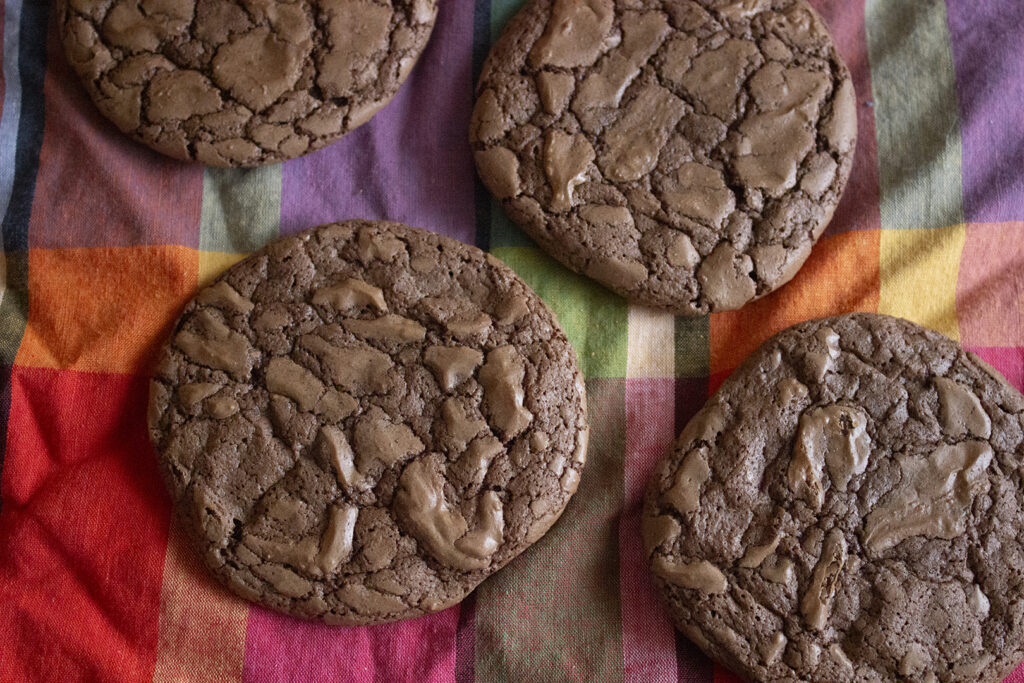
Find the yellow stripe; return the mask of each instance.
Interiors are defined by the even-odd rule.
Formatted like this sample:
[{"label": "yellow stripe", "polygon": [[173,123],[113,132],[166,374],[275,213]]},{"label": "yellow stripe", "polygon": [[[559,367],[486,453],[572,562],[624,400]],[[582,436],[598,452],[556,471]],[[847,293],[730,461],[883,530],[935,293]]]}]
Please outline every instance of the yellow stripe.
[{"label": "yellow stripe", "polygon": [[881,286],[880,291],[879,312],[908,319],[959,341],[960,335],[956,311],[956,292],[959,264],[967,233],[963,224],[944,228],[899,230],[881,230],[880,269]]},{"label": "yellow stripe", "polygon": [[245,258],[249,254],[245,254],[199,251],[199,273],[198,277],[199,287],[204,287],[229,267]]},{"label": "yellow stripe", "polygon": [[153,678],[154,682],[217,681],[240,681],[242,677],[246,632],[249,610],[247,603],[231,594],[211,577],[176,520],[171,525],[165,562],[161,595],[157,657]]}]

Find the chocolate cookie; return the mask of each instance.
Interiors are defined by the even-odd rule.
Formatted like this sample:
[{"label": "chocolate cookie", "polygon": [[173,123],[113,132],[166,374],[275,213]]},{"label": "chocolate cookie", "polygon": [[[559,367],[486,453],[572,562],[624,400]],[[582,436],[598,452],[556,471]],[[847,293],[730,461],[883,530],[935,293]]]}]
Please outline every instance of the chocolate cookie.
[{"label": "chocolate cookie", "polygon": [[946,337],[900,319],[862,313],[795,325],[770,339],[737,370],[684,429],[673,451],[652,478],[643,513],[643,532],[650,569],[678,627],[711,656],[752,679],[762,681],[1000,681],[1024,656],[1024,491],[1024,398],[987,364]]},{"label": "chocolate cookie", "polygon": [[436,15],[436,0],[395,0],[385,3],[367,0],[60,0],[59,25],[67,57],[102,113],[126,133],[167,156],[217,166],[252,166],[288,160],[329,144],[365,122],[390,101],[409,74],[428,41]]},{"label": "chocolate cookie", "polygon": [[475,248],[435,234],[397,224],[355,221],[321,227],[273,243],[228,271],[186,307],[160,357],[151,387],[149,424],[163,472],[179,512],[213,572],[237,594],[281,611],[334,624],[370,624],[412,617],[452,606],[550,529],[576,489],[585,459],[588,433],[583,380],[572,348],[549,309],[506,265]]},{"label": "chocolate cookie", "polygon": [[479,83],[470,136],[480,177],[514,220],[555,257],[633,301],[687,315],[734,309],[787,283],[805,261],[831,217],[850,174],[856,135],[855,95],[850,75],[819,16],[802,0],[533,0],[511,20],[486,61]]}]

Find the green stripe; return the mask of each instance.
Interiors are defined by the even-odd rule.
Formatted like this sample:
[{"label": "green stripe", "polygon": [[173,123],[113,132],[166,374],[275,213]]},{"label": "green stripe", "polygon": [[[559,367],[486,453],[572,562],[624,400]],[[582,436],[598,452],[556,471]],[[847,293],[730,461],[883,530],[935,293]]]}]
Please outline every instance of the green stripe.
[{"label": "green stripe", "polygon": [[476,678],[482,681],[623,681],[622,631],[618,565],[619,561],[618,517],[623,503],[622,481],[625,438],[625,379],[598,379],[587,381],[588,405],[592,430],[586,467],[578,490],[561,519],[539,542],[477,589],[476,640]]},{"label": "green stripe", "polygon": [[625,300],[587,278],[572,272],[536,248],[518,247],[498,247],[492,252],[516,271],[541,297],[553,310],[579,356],[581,368],[586,378],[622,378],[626,376],[628,336],[627,331],[627,305]]},{"label": "green stripe", "polygon": [[[475,677],[481,681],[560,680],[623,680],[622,629],[618,566],[619,562],[618,516],[624,503],[622,486],[625,442],[625,381],[628,340],[627,302],[589,279],[573,273],[546,254],[493,202],[491,216],[491,243],[493,253],[512,267],[554,311],[576,351],[587,382],[589,416],[592,429],[587,461],[580,487],[560,521],[532,548],[476,590]],[[493,43],[513,13],[523,5],[522,0],[492,0],[491,29]]]},{"label": "green stripe", "polygon": [[279,235],[280,226],[282,165],[278,164],[254,169],[235,169],[205,168],[203,176],[203,191],[200,236],[200,250],[209,252],[248,253],[255,251]]},{"label": "green stripe", "polygon": [[491,41],[492,45],[497,40],[507,23],[516,12],[525,4],[524,0],[491,0]]},{"label": "green stripe", "polygon": [[531,238],[517,225],[509,218],[498,202],[491,199],[491,222],[490,243],[492,248],[503,247],[537,247],[535,241]]},{"label": "green stripe", "polygon": [[675,340],[675,376],[681,378],[700,378],[707,377],[710,373],[710,353],[709,326],[710,319],[707,315],[698,317],[676,317],[674,326]]},{"label": "green stripe", "polygon": [[[490,243],[492,247],[520,247],[535,246],[534,241],[523,231],[508,218],[497,201],[492,200],[491,213],[492,219]],[[491,18],[490,29],[492,45],[496,42],[508,21],[524,4],[523,0],[491,0]]]},{"label": "green stripe", "polygon": [[881,200],[881,221],[883,229],[934,228],[964,223],[961,181],[961,139],[952,50],[948,29],[945,3],[939,0],[866,0],[866,26],[876,120]]},{"label": "green stripe", "polygon": [[[3,288],[0,298],[0,364],[12,366],[18,353],[25,331],[29,309],[28,285],[29,267],[28,250],[17,250],[4,252],[0,250],[0,258],[3,262],[2,267],[3,282],[0,284]],[[1,453],[5,444],[0,444]],[[2,419],[6,420],[6,413]]]}]

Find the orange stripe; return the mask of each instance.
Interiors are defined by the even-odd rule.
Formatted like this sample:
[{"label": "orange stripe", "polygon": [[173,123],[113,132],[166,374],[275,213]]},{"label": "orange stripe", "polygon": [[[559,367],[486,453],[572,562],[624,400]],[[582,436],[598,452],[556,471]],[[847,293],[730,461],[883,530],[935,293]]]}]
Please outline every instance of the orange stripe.
[{"label": "orange stripe", "polygon": [[148,374],[152,358],[188,298],[194,294],[198,276],[198,258],[196,250],[174,246],[139,246],[124,248],[53,249],[32,249],[29,255],[29,315],[26,330],[16,361],[18,365],[110,373]]},{"label": "orange stripe", "polygon": [[879,264],[880,260],[880,231],[858,231],[840,234],[823,240],[815,247],[808,261],[791,282],[771,295],[745,306],[742,310],[712,315],[710,325],[711,357],[711,373],[715,374],[736,367],[767,338],[787,327],[809,319],[849,312],[877,312],[880,288]]}]

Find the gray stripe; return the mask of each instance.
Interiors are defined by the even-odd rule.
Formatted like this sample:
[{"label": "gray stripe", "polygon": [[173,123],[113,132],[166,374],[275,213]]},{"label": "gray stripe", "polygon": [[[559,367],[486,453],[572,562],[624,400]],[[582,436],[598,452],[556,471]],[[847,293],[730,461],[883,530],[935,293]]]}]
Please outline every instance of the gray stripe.
[{"label": "gray stripe", "polygon": [[4,96],[2,114],[0,114],[0,216],[5,216],[10,202],[15,176],[15,156],[17,148],[17,136],[21,110],[21,79],[19,71],[20,32],[22,0],[5,0],[3,58]]}]

